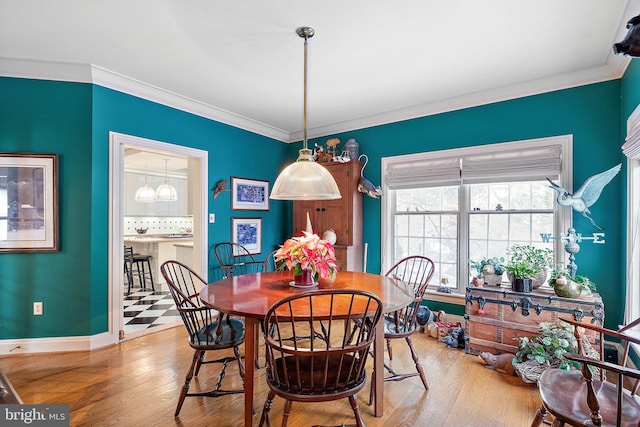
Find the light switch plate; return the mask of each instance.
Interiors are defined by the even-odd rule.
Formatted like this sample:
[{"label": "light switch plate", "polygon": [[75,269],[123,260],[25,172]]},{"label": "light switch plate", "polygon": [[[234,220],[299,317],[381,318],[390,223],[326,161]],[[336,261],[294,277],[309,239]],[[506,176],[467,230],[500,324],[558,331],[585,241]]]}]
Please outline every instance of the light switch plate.
[{"label": "light switch plate", "polygon": [[33,314],[36,315],[42,315],[43,313],[43,303],[41,302],[34,302],[33,305]]}]

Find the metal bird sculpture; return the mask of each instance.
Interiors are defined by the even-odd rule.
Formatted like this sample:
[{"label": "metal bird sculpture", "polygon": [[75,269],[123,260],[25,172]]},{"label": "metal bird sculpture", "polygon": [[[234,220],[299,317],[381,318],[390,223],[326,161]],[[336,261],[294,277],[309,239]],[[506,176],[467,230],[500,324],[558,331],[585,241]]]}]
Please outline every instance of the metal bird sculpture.
[{"label": "metal bird sculpture", "polygon": [[617,175],[621,168],[621,163],[608,170],[590,177],[572,194],[563,188],[553,182],[547,177],[547,181],[552,185],[549,187],[558,192],[557,203],[561,206],[571,206],[573,210],[580,213],[591,222],[591,224],[599,230],[602,230],[590,216],[591,213],[588,208],[594,204],[598,199],[604,187]]},{"label": "metal bird sculpture", "polygon": [[226,185],[228,181],[223,179],[216,183],[216,184],[213,191],[213,197],[214,199],[218,197],[218,195],[222,192],[227,192],[231,190],[229,190],[224,188]]},{"label": "metal bird sculpture", "polygon": [[380,186],[374,186],[374,184],[363,176],[364,170],[368,162],[368,158],[364,153],[358,157],[358,160],[365,158],[365,163],[361,171],[361,176],[357,188],[359,192],[366,194],[371,197],[377,199],[382,195],[382,191]]}]

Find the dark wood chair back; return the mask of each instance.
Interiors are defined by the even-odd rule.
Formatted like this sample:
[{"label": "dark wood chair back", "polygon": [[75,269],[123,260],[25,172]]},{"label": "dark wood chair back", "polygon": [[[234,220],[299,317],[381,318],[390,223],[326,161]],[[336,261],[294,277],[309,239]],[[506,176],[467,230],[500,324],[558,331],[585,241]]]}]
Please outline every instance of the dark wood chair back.
[{"label": "dark wood chair back", "polygon": [[382,315],[382,304],[378,297],[366,291],[337,289],[324,289],[292,295],[277,302],[266,312],[264,333],[266,345],[267,370],[266,377],[270,392],[264,407],[261,423],[268,421],[268,413],[276,394],[286,400],[283,423],[285,424],[293,401],[308,402],[318,402],[348,398],[359,426],[362,422],[355,395],[364,386],[366,379],[365,367],[370,348],[375,336],[374,330]]},{"label": "dark wood chair back", "polygon": [[[635,394],[640,376],[640,371],[626,366],[631,345],[640,345],[640,337],[627,332],[639,323],[639,319],[616,331],[607,329],[593,324],[561,318],[562,321],[574,326],[574,332],[578,345],[578,354],[564,353],[565,358],[578,364],[577,369],[567,371],[556,368],[549,368],[542,373],[537,383],[542,403],[535,416],[532,427],[551,422],[548,417],[553,417],[553,425],[592,426],[640,426],[640,400]],[[623,351],[618,361],[605,361],[604,344],[606,340],[613,340],[620,343]],[[597,335],[595,352],[584,331],[595,331]],[[636,383],[633,387],[630,382]]]},{"label": "dark wood chair back", "polygon": [[268,254],[263,262],[262,269],[262,271],[267,272],[269,272],[276,271],[277,267],[278,267],[274,257],[276,253],[279,250],[274,250]]},{"label": "dark wood chair back", "polygon": [[[185,398],[189,396],[205,396],[216,397],[228,394],[244,393],[244,390],[228,390],[222,389],[222,382],[228,362],[235,360],[238,364],[240,376],[244,379],[244,364],[238,347],[245,341],[245,331],[243,323],[239,320],[232,318],[227,314],[213,310],[203,304],[199,297],[200,290],[206,285],[206,281],[189,267],[178,261],[168,260],[161,265],[161,271],[168,285],[174,301],[189,335],[189,344],[194,350],[194,356],[178,401],[175,416],[178,416]],[[193,376],[198,376],[201,365],[209,363],[221,363],[222,366],[215,389],[196,393],[188,393],[190,382]],[[234,357],[224,357],[212,360],[204,360],[205,352],[233,348]]]},{"label": "dark wood chair back", "polygon": [[409,256],[397,262],[386,274],[386,276],[397,279],[409,284],[413,287],[414,297],[413,303],[400,310],[385,316],[385,338],[390,339],[399,338],[403,338],[411,334],[416,330],[417,324],[417,311],[435,269],[434,262],[429,258],[422,256]]},{"label": "dark wood chair back", "polygon": [[231,242],[222,242],[214,245],[213,252],[222,272],[224,278],[252,273],[256,273],[262,271],[263,263],[256,261],[252,254],[243,246],[239,244]]},{"label": "dark wood chair back", "polygon": [[[399,261],[387,271],[386,276],[402,281],[412,286],[414,298],[412,303],[397,311],[385,315],[383,319],[384,335],[386,341],[389,360],[393,359],[391,340],[404,338],[408,346],[416,368],[415,372],[405,373],[397,373],[385,362],[384,367],[391,375],[384,378],[385,381],[397,381],[419,375],[426,391],[429,389],[428,383],[418,356],[411,341],[411,335],[417,330],[417,313],[430,280],[434,274],[435,266],[433,261],[427,257],[415,255],[406,257]],[[374,384],[372,381],[370,391],[369,402],[371,406],[375,392]]]}]

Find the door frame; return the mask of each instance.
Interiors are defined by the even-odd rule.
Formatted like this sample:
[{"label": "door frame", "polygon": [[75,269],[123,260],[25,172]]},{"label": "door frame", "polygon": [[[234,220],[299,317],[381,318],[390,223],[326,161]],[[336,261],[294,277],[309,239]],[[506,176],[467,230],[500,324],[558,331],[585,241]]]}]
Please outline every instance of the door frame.
[{"label": "door frame", "polygon": [[194,246],[193,269],[206,278],[208,234],[207,230],[208,194],[208,152],[203,150],[109,131],[109,216],[108,247],[109,259],[109,334],[113,343],[120,342],[123,328],[123,301],[124,283],[121,260],[124,256],[123,224],[124,218],[124,157],[125,147],[131,147],[153,152],[180,155],[189,157],[190,179],[193,178],[193,220]]}]

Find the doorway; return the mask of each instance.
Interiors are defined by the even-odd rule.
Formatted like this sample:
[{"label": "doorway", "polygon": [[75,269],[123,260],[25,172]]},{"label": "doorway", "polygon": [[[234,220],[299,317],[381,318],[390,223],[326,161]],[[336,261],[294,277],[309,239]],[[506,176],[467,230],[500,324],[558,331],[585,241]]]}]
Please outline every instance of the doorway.
[{"label": "doorway", "polygon": [[[123,297],[127,289],[123,272],[124,244],[125,226],[125,152],[147,153],[151,158],[161,156],[168,159],[180,159],[187,164],[188,196],[189,211],[192,215],[193,239],[193,250],[190,266],[206,278],[207,254],[207,232],[206,214],[208,210],[207,189],[207,177],[208,153],[202,150],[116,133],[110,132],[110,148],[109,171],[110,181],[109,201],[110,205],[109,222],[109,281],[110,321],[109,334],[114,342],[133,338],[166,328],[176,326],[176,322],[142,330],[138,332],[125,334],[124,329],[124,313],[125,307]],[[158,281],[163,282],[161,278],[156,275]]]}]

